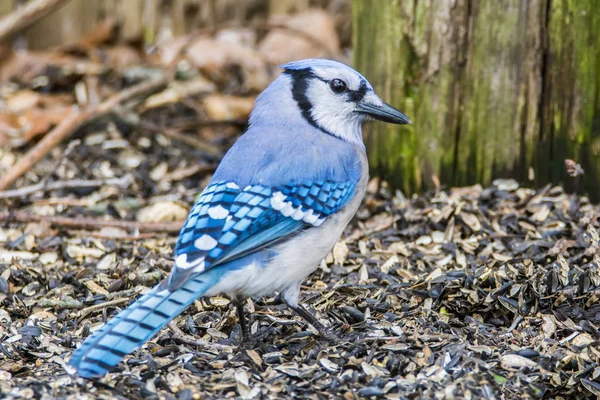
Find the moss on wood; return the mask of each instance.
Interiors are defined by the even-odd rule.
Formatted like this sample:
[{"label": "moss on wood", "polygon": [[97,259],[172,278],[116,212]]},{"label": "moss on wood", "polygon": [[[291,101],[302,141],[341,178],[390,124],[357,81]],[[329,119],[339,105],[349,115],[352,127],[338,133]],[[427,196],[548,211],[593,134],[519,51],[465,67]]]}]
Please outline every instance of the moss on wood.
[{"label": "moss on wood", "polygon": [[572,158],[582,163],[587,172],[585,180],[587,192],[598,200],[600,193],[597,175],[600,170],[600,48],[597,28],[600,24],[600,8],[594,6],[595,0],[505,0],[494,2],[467,0],[445,2],[381,0],[377,2],[354,0],[353,5],[355,63],[387,101],[404,111],[415,122],[410,128],[378,124],[368,127],[367,141],[374,170],[402,189],[412,192],[431,187],[437,176],[443,183],[458,185],[489,182],[497,177],[513,177],[528,184],[565,181],[564,158]]}]

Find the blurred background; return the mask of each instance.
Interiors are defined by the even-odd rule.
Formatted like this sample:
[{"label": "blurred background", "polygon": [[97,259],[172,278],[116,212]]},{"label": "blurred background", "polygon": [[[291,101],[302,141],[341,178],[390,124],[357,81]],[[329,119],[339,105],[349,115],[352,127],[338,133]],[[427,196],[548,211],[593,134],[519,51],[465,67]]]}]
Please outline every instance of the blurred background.
[{"label": "blurred background", "polygon": [[[144,100],[135,110],[140,129],[160,131],[218,158],[219,151],[241,133],[256,95],[278,74],[277,65],[291,60],[314,57],[328,57],[352,64],[368,78],[383,99],[405,112],[414,123],[407,128],[374,123],[368,127],[367,140],[373,172],[407,194],[449,186],[503,184],[497,179],[513,179],[519,184],[538,188],[552,182],[600,201],[600,38],[600,10],[594,0],[504,0],[500,1],[448,0],[437,1],[357,0],[0,0],[0,149],[0,176],[13,169],[20,156],[72,114],[74,105],[81,109],[94,107],[133,84],[167,73],[174,77],[166,87]],[[84,130],[90,121],[84,121],[72,130]],[[125,112],[118,117],[130,122],[131,113]]]}]

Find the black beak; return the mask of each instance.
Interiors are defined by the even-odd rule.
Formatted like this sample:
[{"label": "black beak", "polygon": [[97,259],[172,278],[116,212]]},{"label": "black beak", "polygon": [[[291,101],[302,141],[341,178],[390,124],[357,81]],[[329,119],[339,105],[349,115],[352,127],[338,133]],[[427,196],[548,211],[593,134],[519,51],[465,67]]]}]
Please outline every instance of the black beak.
[{"label": "black beak", "polygon": [[377,106],[372,104],[364,103],[358,103],[358,108],[360,113],[366,114],[377,120],[389,123],[396,124],[411,124],[410,119],[404,114],[398,110],[386,103],[383,103],[383,106]]}]

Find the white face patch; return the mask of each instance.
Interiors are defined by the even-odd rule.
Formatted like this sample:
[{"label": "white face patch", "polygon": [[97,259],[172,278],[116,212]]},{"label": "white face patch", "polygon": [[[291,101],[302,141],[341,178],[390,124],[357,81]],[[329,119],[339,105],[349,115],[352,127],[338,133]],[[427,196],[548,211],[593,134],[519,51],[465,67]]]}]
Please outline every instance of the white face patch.
[{"label": "white face patch", "polygon": [[218,244],[217,240],[216,240],[211,236],[207,234],[204,234],[194,242],[194,245],[197,249],[206,251],[211,250]]},{"label": "white face patch", "polygon": [[221,205],[217,205],[212,207],[208,209],[208,214],[210,218],[215,219],[222,219],[226,218],[229,214],[229,211]]},{"label": "white face patch", "polygon": [[363,115],[356,112],[357,108],[356,103],[347,100],[343,94],[336,94],[330,89],[329,84],[318,79],[311,79],[306,95],[312,106],[310,112],[316,124],[324,129],[328,132],[348,142],[362,146],[363,141],[362,134],[362,123],[365,119]]},{"label": "white face patch", "polygon": [[346,67],[342,68],[331,68],[311,67],[314,74],[323,80],[330,81],[334,79],[340,79],[344,81],[348,86],[349,90],[358,90],[362,81],[366,79],[352,69]]},{"label": "white face patch", "polygon": [[380,107],[384,105],[384,102],[373,92],[367,92],[367,93],[363,99],[363,102],[374,105]]}]

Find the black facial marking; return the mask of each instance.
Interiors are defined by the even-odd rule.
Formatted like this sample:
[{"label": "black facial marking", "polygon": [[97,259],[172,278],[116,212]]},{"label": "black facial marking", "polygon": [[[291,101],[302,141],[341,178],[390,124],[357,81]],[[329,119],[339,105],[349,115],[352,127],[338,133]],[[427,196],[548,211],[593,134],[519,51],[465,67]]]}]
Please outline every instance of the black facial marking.
[{"label": "black facial marking", "polygon": [[310,113],[312,106],[307,97],[306,92],[308,88],[308,81],[315,76],[307,69],[300,70],[287,70],[283,73],[290,75],[293,83],[292,92],[293,97],[301,110],[302,114],[311,124],[316,126],[316,124]]},{"label": "black facial marking", "polygon": [[366,94],[367,90],[367,86],[365,82],[366,81],[361,81],[361,83],[358,89],[356,90],[349,91],[349,97],[350,101],[354,102],[358,102],[362,100]]},{"label": "black facial marking", "polygon": [[292,92],[293,98],[297,103],[301,111],[303,117],[313,126],[328,134],[333,134],[319,125],[317,123],[311,115],[312,105],[307,96],[307,92],[310,79],[318,79],[323,80],[315,75],[308,69],[300,69],[298,70],[285,70],[284,73],[292,77]]}]

